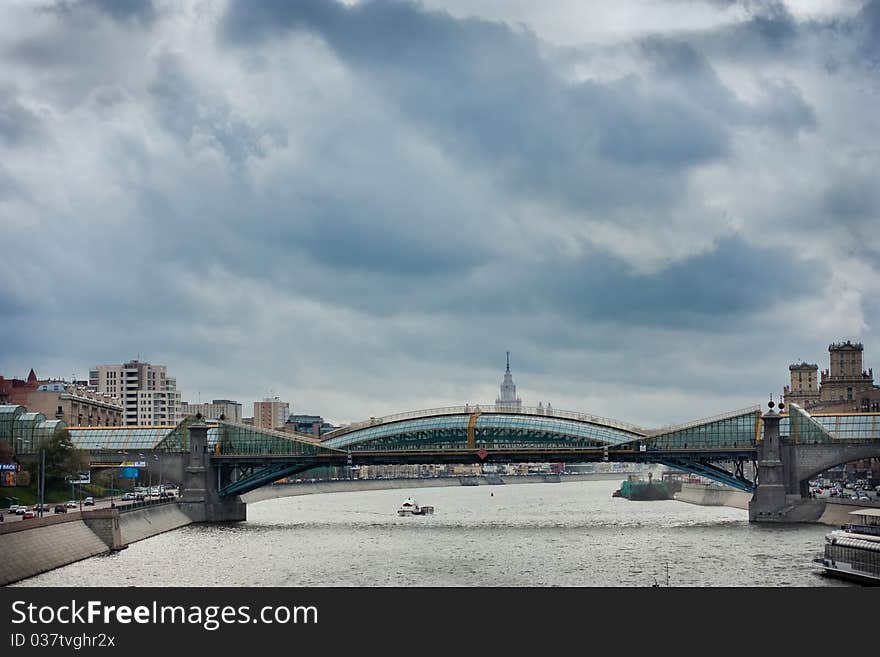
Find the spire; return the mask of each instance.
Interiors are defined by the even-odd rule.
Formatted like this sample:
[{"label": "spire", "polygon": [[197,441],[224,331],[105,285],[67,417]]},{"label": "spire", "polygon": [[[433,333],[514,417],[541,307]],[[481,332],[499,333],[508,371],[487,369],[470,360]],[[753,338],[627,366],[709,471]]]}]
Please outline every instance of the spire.
[{"label": "spire", "polygon": [[37,381],[37,377],[33,369],[31,367],[27,380],[28,383],[36,383]]},{"label": "spire", "polygon": [[510,351],[507,351],[507,366],[502,381],[500,395],[496,400],[496,405],[514,408],[521,408],[522,403],[520,398],[516,396],[516,387],[513,381],[512,375],[510,371],[509,360]]}]

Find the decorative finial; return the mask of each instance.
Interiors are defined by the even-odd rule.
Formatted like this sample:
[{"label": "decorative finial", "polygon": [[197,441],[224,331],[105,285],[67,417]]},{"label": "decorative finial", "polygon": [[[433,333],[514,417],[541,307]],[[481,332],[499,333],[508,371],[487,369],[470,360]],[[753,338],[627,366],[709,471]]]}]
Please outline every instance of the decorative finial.
[{"label": "decorative finial", "polygon": [[773,395],[771,392],[770,397],[770,401],[768,402],[768,406],[771,410],[774,408],[775,404],[773,401]]},{"label": "decorative finial", "polygon": [[506,371],[509,372],[510,370],[509,362],[509,358],[510,352],[508,351],[506,352],[507,356],[507,364]]}]

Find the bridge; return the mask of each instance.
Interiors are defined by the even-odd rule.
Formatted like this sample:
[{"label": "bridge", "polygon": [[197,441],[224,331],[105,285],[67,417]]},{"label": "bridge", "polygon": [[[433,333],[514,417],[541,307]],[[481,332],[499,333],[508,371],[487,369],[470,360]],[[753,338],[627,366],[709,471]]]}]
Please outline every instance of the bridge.
[{"label": "bridge", "polygon": [[[783,413],[763,412],[756,406],[688,423],[652,429],[585,413],[499,405],[445,407],[372,418],[341,428],[320,438],[226,422],[205,423],[188,418],[175,427],[68,428],[75,446],[91,451],[91,456],[146,454],[163,460],[166,468],[184,482],[184,500],[197,520],[245,519],[244,505],[238,496],[277,480],[318,467],[392,464],[565,462],[574,463],[605,461],[655,463],[702,476],[753,494],[750,516],[751,521],[807,521],[821,513],[808,495],[808,479],[834,466],[861,458],[880,457],[880,413],[810,414],[792,403]],[[24,425],[32,434],[40,423],[31,416]],[[4,414],[0,406],[0,429]]]}]

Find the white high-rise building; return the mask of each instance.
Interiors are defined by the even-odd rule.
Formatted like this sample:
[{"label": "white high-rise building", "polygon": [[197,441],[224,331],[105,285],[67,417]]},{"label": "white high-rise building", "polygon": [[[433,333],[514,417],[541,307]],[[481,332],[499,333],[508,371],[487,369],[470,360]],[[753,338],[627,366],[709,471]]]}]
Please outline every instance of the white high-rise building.
[{"label": "white high-rise building", "polygon": [[522,400],[516,396],[516,387],[513,381],[509,363],[509,350],[507,353],[507,367],[501,384],[500,397],[496,399],[496,405],[508,409],[517,410],[521,410],[522,406]]},{"label": "white high-rise building", "polygon": [[168,425],[177,424],[182,418],[180,410],[181,404],[180,394],[176,388],[176,379],[167,375],[166,367],[133,360],[120,365],[99,365],[89,372],[89,387],[93,390],[115,396],[120,400],[124,408],[123,423],[128,426]]}]

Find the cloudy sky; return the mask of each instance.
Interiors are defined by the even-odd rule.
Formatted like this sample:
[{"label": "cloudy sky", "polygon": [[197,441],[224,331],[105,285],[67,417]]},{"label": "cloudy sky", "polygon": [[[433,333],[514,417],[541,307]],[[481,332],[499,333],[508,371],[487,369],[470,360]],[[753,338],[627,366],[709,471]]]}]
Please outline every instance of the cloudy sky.
[{"label": "cloudy sky", "polygon": [[787,382],[789,364],[802,359],[827,367],[828,342],[849,339],[865,342],[865,365],[880,368],[880,0],[694,0],[560,1],[430,0],[411,2],[100,0],[7,0],[0,4],[0,223],[0,375],[85,378],[91,366],[136,358],[167,365],[186,401],[232,398],[243,402],[246,416],[254,400],[277,394],[299,412],[320,414],[337,423],[406,410],[495,400],[509,349],[519,393],[528,406],[542,402],[652,426],[704,417],[765,401]]}]

